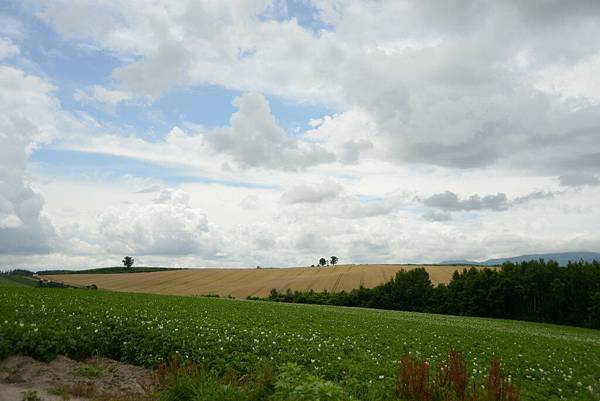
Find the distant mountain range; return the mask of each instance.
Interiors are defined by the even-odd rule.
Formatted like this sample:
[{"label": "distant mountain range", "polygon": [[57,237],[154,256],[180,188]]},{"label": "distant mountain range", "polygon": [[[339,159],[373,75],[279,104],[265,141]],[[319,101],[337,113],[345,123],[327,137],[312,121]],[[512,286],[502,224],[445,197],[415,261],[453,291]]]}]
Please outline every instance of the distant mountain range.
[{"label": "distant mountain range", "polygon": [[581,259],[590,262],[594,260],[600,261],[600,253],[596,252],[564,252],[562,253],[555,253],[537,254],[523,255],[514,257],[490,259],[481,262],[465,260],[449,260],[441,262],[441,264],[456,264],[479,265],[488,266],[499,265],[505,262],[519,263],[525,261],[536,260],[540,259],[557,261],[562,266],[567,265],[569,261],[578,261]]}]

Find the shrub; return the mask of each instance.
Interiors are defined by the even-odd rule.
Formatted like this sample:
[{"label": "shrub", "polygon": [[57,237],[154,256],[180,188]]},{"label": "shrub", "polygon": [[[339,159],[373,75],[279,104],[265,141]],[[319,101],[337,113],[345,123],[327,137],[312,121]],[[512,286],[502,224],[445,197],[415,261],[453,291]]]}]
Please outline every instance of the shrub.
[{"label": "shrub", "polygon": [[275,401],[327,401],[350,400],[351,398],[345,394],[341,387],[332,382],[324,380],[318,377],[308,373],[299,365],[292,363],[288,363],[281,368],[274,384],[275,392],[272,399]]},{"label": "shrub", "polygon": [[502,368],[500,361],[494,357],[491,362],[487,378],[483,383],[477,383],[474,379],[469,381],[467,362],[459,352],[449,351],[445,362],[437,365],[434,370],[427,360],[423,360],[406,355],[401,358],[397,365],[396,392],[402,400],[413,401],[518,401],[520,397],[518,392],[511,382],[510,377]]}]

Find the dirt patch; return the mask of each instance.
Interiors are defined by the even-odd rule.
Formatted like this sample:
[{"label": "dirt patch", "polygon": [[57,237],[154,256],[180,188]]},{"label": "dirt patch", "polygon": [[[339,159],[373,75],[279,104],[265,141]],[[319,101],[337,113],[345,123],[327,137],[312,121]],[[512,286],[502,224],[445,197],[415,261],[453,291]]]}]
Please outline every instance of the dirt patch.
[{"label": "dirt patch", "polygon": [[80,362],[61,356],[49,363],[40,362],[29,357],[19,356],[12,356],[0,362],[0,401],[20,401],[24,399],[24,393],[35,391],[40,398],[46,401],[70,400],[74,401],[98,399],[106,400],[111,399],[125,399],[129,400],[142,399],[153,390],[153,376],[152,371],[105,358],[90,358],[84,361]]}]

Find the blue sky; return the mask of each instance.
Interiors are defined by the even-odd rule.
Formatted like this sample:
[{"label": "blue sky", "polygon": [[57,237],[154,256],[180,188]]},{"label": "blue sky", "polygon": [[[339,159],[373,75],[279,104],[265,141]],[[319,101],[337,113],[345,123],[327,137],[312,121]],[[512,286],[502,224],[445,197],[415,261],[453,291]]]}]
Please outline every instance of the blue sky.
[{"label": "blue sky", "polygon": [[130,253],[144,264],[198,266],[310,265],[321,255],[338,254],[343,262],[414,263],[454,259],[484,259],[517,254],[600,249],[599,212],[593,203],[600,191],[600,166],[593,162],[600,151],[600,78],[600,46],[592,38],[600,36],[600,8],[593,2],[570,5],[549,2],[539,11],[517,2],[485,3],[465,1],[453,7],[415,1],[264,1],[99,2],[79,1],[5,2],[0,9],[0,106],[5,117],[0,124],[0,265],[85,267],[109,264]]}]

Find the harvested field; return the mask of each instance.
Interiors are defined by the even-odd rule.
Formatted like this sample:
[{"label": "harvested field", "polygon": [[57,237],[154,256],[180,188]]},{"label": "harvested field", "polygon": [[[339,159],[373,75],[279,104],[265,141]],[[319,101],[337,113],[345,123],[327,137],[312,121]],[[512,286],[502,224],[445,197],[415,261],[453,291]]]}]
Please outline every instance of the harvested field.
[{"label": "harvested field", "polygon": [[408,270],[418,267],[424,267],[428,272],[432,282],[436,285],[440,283],[448,283],[455,271],[469,268],[465,266],[419,265],[370,265],[340,265],[333,267],[272,268],[256,269],[205,268],[129,274],[70,274],[46,276],[51,280],[77,286],[96,285],[100,288],[115,291],[180,295],[216,295],[243,298],[250,296],[267,296],[273,287],[279,291],[294,290],[306,290],[338,292],[344,290],[348,291],[360,286],[373,287],[386,282],[402,269]]}]

